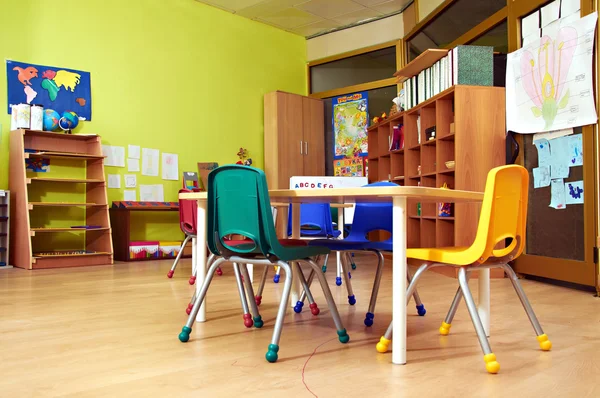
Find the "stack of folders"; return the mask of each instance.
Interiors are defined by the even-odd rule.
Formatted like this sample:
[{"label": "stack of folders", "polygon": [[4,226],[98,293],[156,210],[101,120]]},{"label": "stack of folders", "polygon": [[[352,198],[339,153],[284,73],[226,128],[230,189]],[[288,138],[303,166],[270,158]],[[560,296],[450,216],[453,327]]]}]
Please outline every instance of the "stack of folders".
[{"label": "stack of folders", "polygon": [[404,87],[406,96],[407,108],[409,109],[437,95],[455,85],[493,86],[493,47],[481,46],[464,46],[456,47],[430,67],[423,70],[417,75],[409,78],[404,82]]}]

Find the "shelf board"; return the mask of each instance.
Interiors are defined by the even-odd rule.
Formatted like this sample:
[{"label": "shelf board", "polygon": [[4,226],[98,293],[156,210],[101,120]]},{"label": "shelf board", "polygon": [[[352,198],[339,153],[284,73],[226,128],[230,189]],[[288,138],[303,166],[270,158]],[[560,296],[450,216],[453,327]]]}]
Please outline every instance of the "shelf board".
[{"label": "shelf board", "polygon": [[412,150],[420,150],[421,144],[418,144],[409,148],[407,149]]},{"label": "shelf board", "polygon": [[368,133],[369,132],[376,131],[378,127],[380,127],[402,118],[404,112],[397,112],[392,116],[388,116],[386,119],[372,125],[367,128]]},{"label": "shelf board", "polygon": [[431,173],[425,173],[421,174],[421,177],[431,177],[436,175],[438,173],[434,172],[429,172]]},{"label": "shelf board", "polygon": [[416,75],[425,69],[431,66],[444,57],[448,54],[449,50],[441,49],[428,49],[408,64],[403,68],[394,73],[394,77],[398,77],[398,83],[401,83],[410,78]]},{"label": "shelf board", "polygon": [[56,258],[77,257],[102,256],[107,255],[111,255],[111,253],[107,252],[96,252],[92,253],[70,254],[62,254],[46,255],[40,256],[42,255],[36,255],[36,253],[33,253],[33,258],[37,260],[41,259],[52,258]]},{"label": "shelf board", "polygon": [[390,152],[393,154],[400,154],[404,152],[404,148],[401,149],[393,150]]},{"label": "shelf board", "polygon": [[453,217],[442,217],[438,216],[437,219],[445,221],[453,221],[456,219]]},{"label": "shelf board", "polygon": [[392,180],[395,181],[401,181],[405,180],[405,177],[403,176],[395,176],[397,177],[393,177]]},{"label": "shelf board", "polygon": [[19,129],[25,136],[33,136],[52,137],[56,137],[61,139],[70,140],[95,140],[99,135],[70,134],[42,131],[38,131],[26,129]]},{"label": "shelf board", "polygon": [[435,220],[438,218],[435,216],[421,216],[421,219],[430,220]]},{"label": "shelf board", "polygon": [[385,158],[389,158],[391,156],[390,153],[386,153],[386,154],[380,156],[380,157]]},{"label": "shelf board", "polygon": [[422,144],[426,146],[429,145],[435,145],[437,140],[435,139],[433,139],[431,140],[426,141]]},{"label": "shelf board", "polygon": [[77,153],[59,152],[53,151],[42,151],[34,153],[26,152],[24,154],[24,159],[33,158],[38,158],[49,159],[53,158],[68,159],[89,160],[93,160],[104,159],[106,156],[91,155],[89,154]]},{"label": "shelf board", "polygon": [[29,184],[34,181],[58,182],[71,183],[104,183],[104,179],[67,179],[55,178],[37,177],[33,177],[31,178],[27,178],[27,183]]},{"label": "shelf board", "polygon": [[450,133],[450,134],[443,137],[438,138],[439,140],[446,141],[454,141],[455,137],[455,133]]},{"label": "shelf board", "polygon": [[[419,114],[422,108],[429,107],[433,104],[438,100],[443,99],[449,99],[444,97],[449,97],[454,96],[454,93],[457,86],[452,86],[438,94],[424,101],[403,112],[410,115]],[[467,87],[466,85],[461,87]]]},{"label": "shelf board", "polygon": [[419,219],[417,220],[421,219],[421,216],[416,216],[412,215],[408,217],[411,219]]},{"label": "shelf board", "polygon": [[88,203],[82,202],[29,202],[30,209],[34,207],[97,207],[108,206],[105,204]]},{"label": "shelf board", "polygon": [[30,228],[30,231],[33,232],[33,236],[38,233],[44,233],[67,232],[79,232],[102,231],[106,231],[111,229],[107,227],[103,227],[101,228],[93,228],[89,229],[83,228]]},{"label": "shelf board", "polygon": [[455,169],[445,169],[447,170],[443,170],[438,173],[440,174],[445,174],[450,175],[455,173]]}]

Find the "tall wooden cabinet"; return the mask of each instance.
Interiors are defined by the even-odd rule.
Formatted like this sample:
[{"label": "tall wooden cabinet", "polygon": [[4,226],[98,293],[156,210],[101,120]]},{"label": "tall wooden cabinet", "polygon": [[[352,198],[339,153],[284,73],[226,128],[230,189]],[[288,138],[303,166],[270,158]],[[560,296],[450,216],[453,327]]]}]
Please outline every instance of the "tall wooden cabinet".
[{"label": "tall wooden cabinet", "polygon": [[265,95],[264,102],[264,167],[270,189],[288,189],[290,177],[303,175],[318,176],[325,174],[325,163],[324,110],[323,101],[299,95],[276,91]]}]

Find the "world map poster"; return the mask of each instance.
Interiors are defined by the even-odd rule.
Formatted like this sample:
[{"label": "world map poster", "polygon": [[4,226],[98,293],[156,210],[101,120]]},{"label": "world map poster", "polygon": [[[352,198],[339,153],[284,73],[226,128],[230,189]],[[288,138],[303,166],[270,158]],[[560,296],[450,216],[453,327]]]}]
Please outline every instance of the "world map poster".
[{"label": "world map poster", "polygon": [[11,114],[11,105],[16,105],[22,103],[42,105],[46,109],[52,109],[61,114],[66,111],[73,111],[83,120],[91,120],[92,113],[91,100],[91,86],[90,73],[66,68],[39,65],[6,60],[8,99],[8,113]]},{"label": "world map poster", "polygon": [[368,101],[367,92],[360,92],[356,93],[332,98],[333,110],[334,152],[334,159],[351,158],[358,156],[367,156],[368,148],[367,130],[368,124]]}]

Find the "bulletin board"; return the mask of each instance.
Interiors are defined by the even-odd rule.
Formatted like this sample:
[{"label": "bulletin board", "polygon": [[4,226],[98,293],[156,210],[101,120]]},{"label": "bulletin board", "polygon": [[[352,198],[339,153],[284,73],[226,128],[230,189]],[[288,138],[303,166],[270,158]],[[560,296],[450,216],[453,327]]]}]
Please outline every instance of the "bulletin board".
[{"label": "bulletin board", "polygon": [[[583,261],[585,256],[584,235],[584,206],[579,204],[575,205],[567,205],[565,209],[555,209],[549,206],[551,199],[551,192],[550,187],[534,189],[534,178],[531,171],[538,166],[538,153],[533,141],[533,135],[524,135],[522,147],[524,154],[524,165],[530,174],[529,187],[529,195],[527,225],[527,239],[526,250],[527,254],[534,255]],[[583,180],[583,167],[570,167],[569,177],[564,182]],[[577,134],[582,132],[582,128],[576,128],[573,133]],[[592,201],[592,195],[588,195]]]}]

